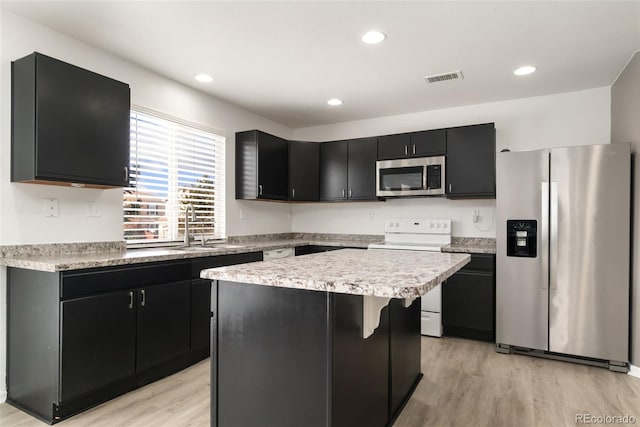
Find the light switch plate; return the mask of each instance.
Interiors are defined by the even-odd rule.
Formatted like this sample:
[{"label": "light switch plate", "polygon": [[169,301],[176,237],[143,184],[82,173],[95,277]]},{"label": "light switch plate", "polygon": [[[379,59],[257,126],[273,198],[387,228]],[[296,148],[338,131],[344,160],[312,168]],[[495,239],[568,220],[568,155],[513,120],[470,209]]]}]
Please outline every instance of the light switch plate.
[{"label": "light switch plate", "polygon": [[86,202],[85,207],[85,215],[88,217],[100,217],[101,215],[101,211],[99,206],[94,202]]}]

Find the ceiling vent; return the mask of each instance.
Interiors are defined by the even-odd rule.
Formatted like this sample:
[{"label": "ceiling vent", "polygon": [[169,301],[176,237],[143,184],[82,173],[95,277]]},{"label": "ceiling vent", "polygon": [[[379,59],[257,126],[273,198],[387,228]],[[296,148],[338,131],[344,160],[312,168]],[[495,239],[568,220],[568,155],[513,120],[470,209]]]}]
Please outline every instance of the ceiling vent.
[{"label": "ceiling vent", "polygon": [[424,80],[429,84],[447,81],[456,80],[460,80],[464,78],[462,72],[463,71],[456,71],[434,75],[428,76],[424,76]]}]

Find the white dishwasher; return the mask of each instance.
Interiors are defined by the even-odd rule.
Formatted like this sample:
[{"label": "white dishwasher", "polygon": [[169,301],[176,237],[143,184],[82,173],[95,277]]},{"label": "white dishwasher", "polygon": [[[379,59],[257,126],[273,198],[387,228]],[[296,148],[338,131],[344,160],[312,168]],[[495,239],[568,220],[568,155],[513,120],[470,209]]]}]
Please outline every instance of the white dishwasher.
[{"label": "white dishwasher", "polygon": [[266,261],[280,259],[294,256],[295,252],[294,248],[284,248],[280,249],[267,250],[263,251],[263,260]]}]

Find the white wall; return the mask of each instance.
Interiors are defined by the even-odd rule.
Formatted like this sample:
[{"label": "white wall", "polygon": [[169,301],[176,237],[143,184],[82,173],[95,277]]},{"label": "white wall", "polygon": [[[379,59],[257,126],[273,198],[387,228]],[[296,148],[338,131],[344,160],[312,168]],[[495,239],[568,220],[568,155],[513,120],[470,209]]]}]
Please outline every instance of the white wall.
[{"label": "white wall", "polygon": [[[100,190],[10,183],[10,61],[37,51],[125,82],[130,83],[132,103],[221,131],[227,138],[226,179],[227,235],[290,232],[289,206],[285,204],[262,202],[235,202],[234,197],[234,136],[237,131],[257,128],[286,138],[290,137],[290,129],[141,68],[76,40],[50,30],[2,10],[0,22],[0,244],[101,241],[123,239],[122,218],[122,189]],[[0,271],[0,401],[3,401],[6,358],[6,275],[3,267]],[[56,198],[59,202],[59,217],[46,218],[42,215],[44,197]],[[102,211],[102,216],[97,218],[84,217],[84,201],[94,201]],[[239,219],[240,207],[246,219]]]},{"label": "white wall", "polygon": [[635,155],[635,169],[633,187],[634,191],[633,204],[632,269],[631,340],[631,363],[640,368],[640,285],[639,281],[640,273],[640,171],[638,167],[640,161],[640,52],[636,52],[612,87],[611,130],[611,138],[613,142],[631,142],[632,151]]},{"label": "white wall", "polygon": [[[562,146],[608,143],[610,139],[610,87],[604,87],[589,90],[416,113],[404,115],[348,122],[293,130],[293,138],[297,140],[323,141],[362,137],[490,122],[495,122],[497,152],[507,147],[513,151]],[[471,237],[495,237],[495,200],[448,200],[440,198],[390,200],[385,202],[316,204],[292,205],[292,231],[297,232],[335,232],[371,234],[382,234],[385,218],[408,218],[412,217],[449,218],[453,219],[453,235]],[[480,209],[480,221],[475,225],[471,220],[474,209]]]}]

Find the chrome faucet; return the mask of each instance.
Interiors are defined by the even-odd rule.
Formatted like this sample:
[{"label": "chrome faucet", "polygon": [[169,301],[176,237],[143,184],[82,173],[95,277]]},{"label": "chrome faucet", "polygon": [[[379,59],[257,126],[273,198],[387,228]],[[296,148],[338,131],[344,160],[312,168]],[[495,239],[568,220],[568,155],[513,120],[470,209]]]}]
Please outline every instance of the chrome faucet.
[{"label": "chrome faucet", "polygon": [[[185,229],[184,242],[184,246],[189,247],[191,238],[190,240],[189,222],[191,221],[195,222],[197,220],[195,210],[192,204],[188,204],[186,207],[185,212]],[[191,211],[191,216],[189,216],[189,211]]]}]

